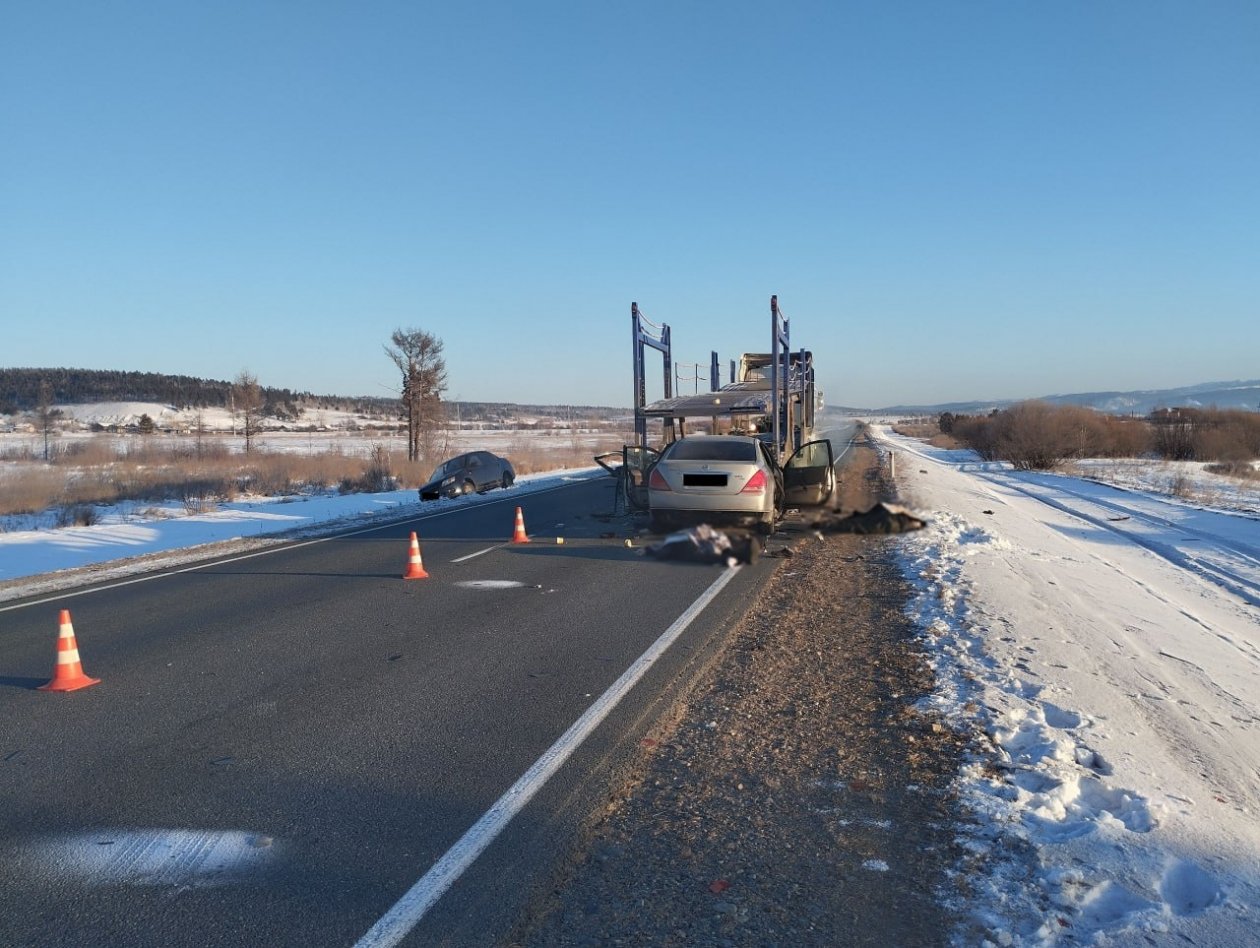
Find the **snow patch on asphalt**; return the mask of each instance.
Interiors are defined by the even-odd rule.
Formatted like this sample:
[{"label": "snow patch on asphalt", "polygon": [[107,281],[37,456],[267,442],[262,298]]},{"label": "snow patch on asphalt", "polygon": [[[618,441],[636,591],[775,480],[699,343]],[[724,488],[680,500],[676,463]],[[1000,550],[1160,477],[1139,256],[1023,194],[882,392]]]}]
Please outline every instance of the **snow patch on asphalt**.
[{"label": "snow patch on asphalt", "polygon": [[244,831],[173,829],[127,829],[123,830],[103,830],[51,838],[35,844],[35,867],[45,876],[68,879],[90,885],[126,884],[131,885],[200,888],[241,881],[274,863],[279,849],[270,836]]}]

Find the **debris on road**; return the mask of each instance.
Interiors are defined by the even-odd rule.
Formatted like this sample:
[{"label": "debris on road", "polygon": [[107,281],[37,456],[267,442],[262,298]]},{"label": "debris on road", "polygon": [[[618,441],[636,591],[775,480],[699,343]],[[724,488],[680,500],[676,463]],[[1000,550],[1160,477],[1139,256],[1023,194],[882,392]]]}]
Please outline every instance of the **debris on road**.
[{"label": "debris on road", "polygon": [[756,539],[749,531],[719,531],[705,523],[695,527],[669,534],[659,542],[644,548],[647,554],[658,559],[705,563],[724,563],[730,566],[755,562],[759,551]]},{"label": "debris on road", "polygon": [[903,506],[881,502],[864,511],[855,512],[843,517],[828,515],[819,518],[813,525],[815,530],[822,533],[848,533],[865,535],[902,533],[922,529],[928,523],[925,519],[913,513]]}]

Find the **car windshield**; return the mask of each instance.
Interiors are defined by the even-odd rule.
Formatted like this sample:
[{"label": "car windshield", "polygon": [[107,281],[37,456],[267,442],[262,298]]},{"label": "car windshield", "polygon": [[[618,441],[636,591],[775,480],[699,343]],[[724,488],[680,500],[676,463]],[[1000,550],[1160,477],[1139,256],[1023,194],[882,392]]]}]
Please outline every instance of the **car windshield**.
[{"label": "car windshield", "polygon": [[753,462],[757,459],[753,442],[745,440],[702,440],[692,441],[684,439],[675,443],[667,457],[672,460],[700,460]]},{"label": "car windshield", "polygon": [[430,481],[435,481],[451,475],[457,471],[461,465],[461,459],[456,458],[445,462],[436,469],[430,479]]}]

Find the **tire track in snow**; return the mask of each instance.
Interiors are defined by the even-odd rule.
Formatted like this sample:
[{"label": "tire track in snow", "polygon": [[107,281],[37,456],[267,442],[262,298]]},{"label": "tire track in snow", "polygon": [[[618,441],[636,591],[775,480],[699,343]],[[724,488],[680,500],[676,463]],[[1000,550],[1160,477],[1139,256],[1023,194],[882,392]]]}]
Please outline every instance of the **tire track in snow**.
[{"label": "tire track in snow", "polygon": [[[1136,545],[1180,568],[1227,590],[1245,601],[1249,605],[1260,609],[1260,582],[1226,566],[1196,558],[1169,544],[1141,536],[1119,527],[1105,518],[1091,515],[1073,506],[1038,491],[1014,478],[994,472],[972,472],[976,476],[1030,498]],[[1211,544],[1209,549],[1228,558],[1232,555],[1250,565],[1260,566],[1260,559],[1235,548],[1240,546],[1189,528],[1154,517],[1148,518],[1141,513],[1119,505],[1109,505],[1092,498],[1057,486],[1050,488],[1087,502],[1107,506],[1165,530],[1171,530]]]},{"label": "tire track in snow", "polygon": [[[1167,544],[1137,535],[1102,517],[1092,516],[1073,506],[1040,493],[1010,473],[981,468],[964,471],[993,485],[1014,491],[1134,544],[1174,565],[1232,593],[1252,607],[1260,608],[1260,581],[1225,565],[1205,561]],[[1214,535],[1137,509],[1073,490],[1064,485],[1038,485],[1127,516],[1161,530],[1177,532],[1192,540],[1209,544],[1205,552],[1216,552],[1224,558],[1238,560],[1240,568],[1260,569],[1260,552],[1254,547]],[[929,463],[953,466],[929,454],[900,443],[894,448]],[[885,449],[894,450],[893,444],[879,438]],[[1260,655],[1254,646],[1249,649],[1253,655]]]}]

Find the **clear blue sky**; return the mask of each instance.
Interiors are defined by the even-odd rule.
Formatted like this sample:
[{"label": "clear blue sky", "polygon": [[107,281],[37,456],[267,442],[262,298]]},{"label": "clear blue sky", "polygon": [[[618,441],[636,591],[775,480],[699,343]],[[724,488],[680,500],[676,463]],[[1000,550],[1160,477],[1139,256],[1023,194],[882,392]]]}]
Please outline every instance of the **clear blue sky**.
[{"label": "clear blue sky", "polygon": [[570,2],[0,2],[0,365],[122,368],[228,379],[247,366],[266,384],[324,393],[383,394],[397,382],[381,347],[396,326],[428,328],[445,342],[450,398],[625,405],[631,400],[630,305],[671,326],[679,362],[769,348],[769,294],[778,293],[795,345],[814,349],[829,403],[865,406],[1179,385],[1260,375],[1260,3],[1128,2]]}]

